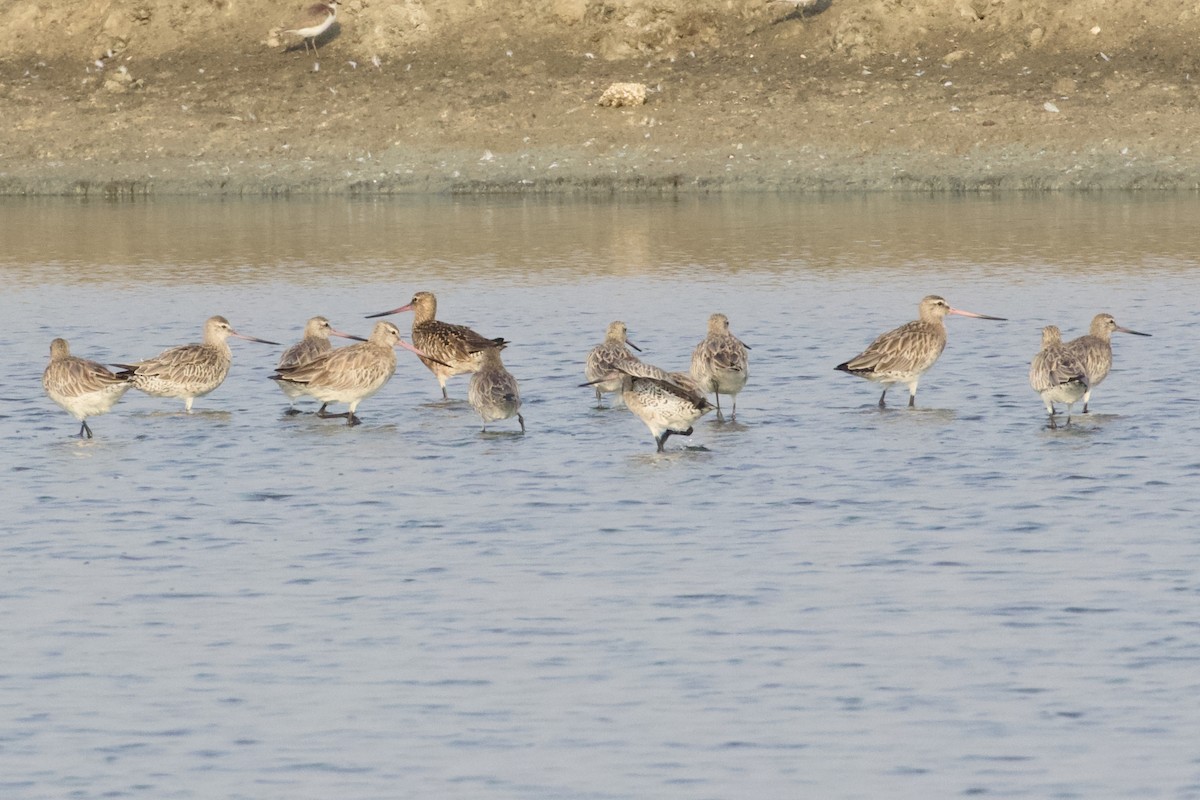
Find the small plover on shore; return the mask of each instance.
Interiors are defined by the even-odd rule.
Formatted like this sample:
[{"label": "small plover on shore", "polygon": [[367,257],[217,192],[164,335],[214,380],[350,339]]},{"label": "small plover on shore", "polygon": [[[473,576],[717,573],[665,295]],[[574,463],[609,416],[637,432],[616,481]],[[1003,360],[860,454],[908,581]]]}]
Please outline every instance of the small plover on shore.
[{"label": "small plover on shore", "polygon": [[307,54],[310,40],[315,55],[317,50],[316,40],[329,29],[336,19],[338,0],[327,0],[307,7],[291,25],[282,29],[281,33],[294,35],[302,37]]}]

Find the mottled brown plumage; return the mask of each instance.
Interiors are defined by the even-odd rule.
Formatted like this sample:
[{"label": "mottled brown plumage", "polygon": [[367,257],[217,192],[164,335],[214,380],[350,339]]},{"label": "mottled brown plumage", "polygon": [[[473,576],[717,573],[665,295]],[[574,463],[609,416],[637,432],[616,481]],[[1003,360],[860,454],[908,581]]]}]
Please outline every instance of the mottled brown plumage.
[{"label": "mottled brown plumage", "polygon": [[1149,334],[1138,332],[1119,326],[1111,314],[1101,313],[1092,318],[1089,333],[1070,341],[1066,345],[1082,362],[1087,377],[1088,387],[1083,396],[1084,404],[1083,413],[1088,413],[1088,406],[1092,391],[1106,378],[1112,367],[1111,333],[1118,332],[1141,336],[1151,336]]},{"label": "mottled brown plumage", "polygon": [[895,383],[907,384],[910,392],[909,407],[915,407],[915,395],[920,378],[937,360],[944,349],[947,337],[944,319],[949,314],[983,319],[998,320],[1005,319],[951,308],[941,296],[929,295],[919,303],[919,319],[879,336],[860,354],[834,368],[882,384],[884,388],[879,400],[879,407],[885,407],[886,392]]},{"label": "mottled brown plumage", "polygon": [[81,423],[79,438],[92,438],[93,434],[86,421],[87,417],[107,413],[131,386],[128,376],[115,374],[99,363],[70,355],[68,341],[56,337],[50,345],[50,361],[43,373],[42,384],[47,395],[56,403]]},{"label": "mottled brown plumage", "polygon": [[229,337],[273,345],[277,343],[237,333],[223,316],[213,316],[206,321],[203,342],[183,345],[169,349],[152,358],[132,364],[116,364],[124,370],[119,374],[130,378],[135,388],[152,396],[185,399],[185,410],[190,414],[194,398],[207,395],[219,387],[226,377],[231,366],[232,354],[227,342]]},{"label": "mottled brown plumage", "polygon": [[421,359],[428,369],[437,377],[444,399],[448,398],[445,384],[447,379],[455,375],[476,372],[482,363],[481,353],[488,349],[505,346],[507,342],[502,338],[489,339],[464,326],[441,322],[436,319],[437,301],[434,293],[423,291],[416,293],[408,304],[392,310],[369,315],[368,319],[412,310],[414,314],[411,337],[415,347],[425,354]]},{"label": "mottled brown plumage", "polygon": [[[663,452],[665,442],[671,434],[692,435],[694,421],[715,408],[707,399],[700,387],[689,374],[680,372],[668,373],[655,366],[634,359],[617,366],[604,380],[620,379],[622,386],[622,397],[628,409],[646,424],[655,441],[658,452]],[[591,381],[581,386],[592,386]]]},{"label": "mottled brown plumage", "polygon": [[504,368],[500,355],[501,347],[492,347],[481,351],[481,363],[479,369],[471,375],[468,388],[468,398],[471,405],[482,418],[484,432],[488,422],[503,420],[516,416],[519,422],[521,433],[525,433],[525,425],[523,417],[519,412],[521,401],[518,384],[514,376]]},{"label": "mottled brown plumage", "polygon": [[1067,423],[1069,426],[1073,404],[1083,397],[1088,387],[1085,369],[1081,361],[1074,352],[1063,343],[1059,328],[1054,325],[1043,327],[1041,349],[1033,359],[1029,373],[1030,386],[1040,395],[1048,413],[1051,428],[1056,428],[1054,402],[1067,404]]},{"label": "mottled brown plumage", "polygon": [[595,389],[597,406],[601,408],[602,394],[607,393],[619,393],[623,387],[621,377],[608,378],[615,368],[630,361],[639,360],[629,351],[630,347],[640,352],[640,348],[627,340],[627,325],[621,321],[614,321],[609,324],[604,341],[589,352],[585,365],[585,375],[589,383]]},{"label": "mottled brown plumage", "polygon": [[[334,349],[329,336],[335,336],[361,341],[367,341],[361,337],[335,330],[328,319],[322,316],[316,316],[307,321],[302,340],[288,348],[282,355],[277,365],[277,369],[301,366],[329,353]],[[284,380],[276,380],[277,385],[290,399],[289,409],[286,413],[290,415],[300,413],[294,406],[296,399],[307,394],[298,384]]]},{"label": "mottled brown plumage", "polygon": [[[394,347],[402,347],[422,355],[419,351],[402,340],[400,330],[391,322],[379,321],[366,342],[336,349],[305,364],[279,368],[272,379],[291,384],[324,404],[318,415],[324,417],[346,417],[348,425],[357,425],[360,421],[355,413],[359,403],[379,391],[394,374],[397,363]],[[348,412],[328,415],[323,409],[330,403],[348,403]]]},{"label": "mottled brown plumage", "polygon": [[748,378],[748,347],[730,332],[729,319],[723,314],[718,313],[710,316],[706,338],[693,350],[690,373],[705,393],[711,392],[716,395],[717,421],[724,421],[719,402],[720,394],[724,393],[732,398],[731,420],[736,419],[736,396],[744,387]]}]

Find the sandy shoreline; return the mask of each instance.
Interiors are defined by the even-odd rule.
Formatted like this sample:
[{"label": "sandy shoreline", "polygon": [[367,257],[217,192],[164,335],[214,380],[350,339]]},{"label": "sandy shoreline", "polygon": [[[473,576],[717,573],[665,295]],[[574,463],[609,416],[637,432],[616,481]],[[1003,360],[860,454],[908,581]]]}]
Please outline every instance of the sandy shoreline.
[{"label": "sandy shoreline", "polygon": [[[724,3],[630,0],[601,14],[589,4],[514,2],[500,14],[457,0],[414,27],[396,27],[392,7],[351,0],[317,59],[264,36],[275,6],[261,0],[183,7],[151,0],[133,10],[49,0],[26,7],[4,34],[12,52],[0,59],[0,196],[334,195],[479,193],[952,192],[1200,189],[1200,64],[1192,54],[1200,25],[1191,3],[1167,0],[1148,6],[1129,0],[1084,0],[1071,6],[999,0],[870,0],[861,4],[824,3],[819,13],[798,16],[746,0]],[[646,104],[611,109],[597,104],[606,86],[631,81],[645,86]]]},{"label": "sandy shoreline", "polygon": [[554,150],[522,152],[509,157],[461,152],[393,154],[365,163],[181,160],[141,161],[135,165],[58,162],[7,166],[0,174],[0,196],[79,196],[108,198],[193,195],[256,196],[528,193],[566,195],[624,193],[669,194],[744,192],[941,192],[1191,190],[1200,189],[1200,164],[1169,157],[1133,161],[1119,156],[1007,151],[990,157],[982,153],[954,162],[907,154],[827,155],[799,159],[787,153],[748,154],[713,153],[664,158],[658,153],[626,152],[608,157]]}]

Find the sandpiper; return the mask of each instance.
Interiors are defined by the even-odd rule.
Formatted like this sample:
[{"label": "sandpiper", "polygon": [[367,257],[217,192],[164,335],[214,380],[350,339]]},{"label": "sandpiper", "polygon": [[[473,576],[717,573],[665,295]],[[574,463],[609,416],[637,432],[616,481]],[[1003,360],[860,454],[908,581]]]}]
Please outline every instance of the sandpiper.
[{"label": "sandpiper", "polygon": [[185,411],[191,413],[194,398],[207,395],[220,386],[227,376],[231,364],[232,354],[227,342],[230,336],[250,341],[274,345],[279,343],[237,333],[223,316],[213,316],[206,321],[203,342],[183,345],[171,348],[152,358],[132,364],[114,364],[123,370],[118,375],[130,379],[135,388],[152,396],[185,399]]},{"label": "sandpiper", "polygon": [[482,362],[482,352],[488,349],[505,346],[507,342],[502,338],[488,339],[465,326],[441,322],[436,319],[437,301],[433,292],[421,291],[416,293],[408,304],[388,311],[371,314],[366,318],[372,318],[410,311],[414,312],[411,336],[413,343],[423,354],[421,360],[437,378],[443,394],[443,399],[448,399],[445,380],[455,375],[475,372]]},{"label": "sandpiper", "polygon": [[336,20],[337,6],[340,0],[326,0],[311,5],[304,9],[291,25],[283,29],[282,33],[295,35],[302,37],[307,55],[310,40],[314,55],[317,55],[317,39],[329,29]]},{"label": "sandpiper", "polygon": [[1043,327],[1041,349],[1033,359],[1029,373],[1029,384],[1041,397],[1049,416],[1049,427],[1057,428],[1054,403],[1064,403],[1067,407],[1067,426],[1070,422],[1073,405],[1084,396],[1088,388],[1086,373],[1082,362],[1074,351],[1063,344],[1059,327],[1051,325]]},{"label": "sandpiper", "polygon": [[719,402],[720,393],[730,395],[732,402],[731,421],[736,419],[736,396],[744,387],[748,378],[748,347],[730,332],[729,321],[725,314],[717,313],[709,317],[707,336],[694,350],[690,370],[692,376],[704,392],[713,392],[716,397],[717,421],[724,421]]},{"label": "sandpiper", "polygon": [[1088,387],[1083,396],[1084,404],[1083,413],[1088,413],[1088,405],[1092,391],[1106,378],[1112,366],[1111,333],[1120,332],[1140,336],[1151,335],[1119,326],[1112,315],[1107,313],[1099,313],[1091,321],[1089,333],[1071,341],[1066,344],[1082,362],[1087,378]]},{"label": "sandpiper", "polygon": [[[299,366],[314,360],[332,351],[330,336],[336,336],[362,342],[367,340],[362,337],[342,332],[334,329],[328,319],[322,316],[316,316],[307,321],[302,340],[284,352],[277,365],[277,369]],[[284,380],[276,380],[277,385],[290,399],[287,416],[302,413],[293,406],[296,399],[307,394],[296,383]]]},{"label": "sandpiper", "polygon": [[629,360],[638,360],[627,348],[641,352],[640,348],[627,339],[627,325],[621,321],[612,321],[607,328],[604,342],[594,347],[588,354],[585,366],[585,375],[588,381],[595,389],[597,408],[602,408],[602,393],[620,393],[623,380],[618,376],[612,379],[605,379],[617,366]]},{"label": "sandpiper", "polygon": [[62,338],[56,338],[50,344],[50,361],[43,374],[43,388],[49,397],[81,423],[79,438],[93,438],[93,433],[87,423],[87,417],[107,413],[132,385],[127,376],[115,374],[99,363],[70,355],[68,341]]},{"label": "sandpiper", "polygon": [[491,347],[482,351],[482,362],[478,370],[471,375],[468,390],[468,401],[480,416],[483,422],[482,430],[486,431],[487,423],[511,418],[515,415],[519,421],[521,432],[525,433],[525,425],[523,417],[519,412],[521,401],[518,384],[514,376],[505,369],[500,356],[501,347]]},{"label": "sandpiper", "polygon": [[[402,340],[400,330],[390,322],[380,321],[376,325],[369,338],[362,343],[336,349],[305,364],[280,368],[270,377],[278,382],[288,382],[324,404],[317,415],[323,417],[345,417],[349,426],[360,424],[360,420],[355,413],[359,403],[377,392],[390,380],[397,366],[395,347],[402,347],[424,357],[422,352]],[[348,403],[348,412],[328,415],[324,409],[329,403]]]},{"label": "sandpiper", "polygon": [[945,347],[947,336],[943,318],[948,315],[1003,321],[1002,318],[954,309],[941,296],[931,295],[924,298],[919,305],[920,318],[879,336],[862,353],[834,368],[884,385],[878,404],[880,408],[885,407],[886,392],[895,383],[907,384],[910,392],[908,407],[915,407],[915,396],[920,378],[938,359]]},{"label": "sandpiper", "polygon": [[[665,441],[673,434],[688,436],[693,433],[693,422],[715,409],[689,374],[678,372],[668,373],[655,366],[634,360],[618,366],[602,380],[620,379],[622,386],[622,396],[627,408],[647,426],[655,440],[657,452],[663,452]],[[587,382],[580,386],[591,386],[595,382]]]}]

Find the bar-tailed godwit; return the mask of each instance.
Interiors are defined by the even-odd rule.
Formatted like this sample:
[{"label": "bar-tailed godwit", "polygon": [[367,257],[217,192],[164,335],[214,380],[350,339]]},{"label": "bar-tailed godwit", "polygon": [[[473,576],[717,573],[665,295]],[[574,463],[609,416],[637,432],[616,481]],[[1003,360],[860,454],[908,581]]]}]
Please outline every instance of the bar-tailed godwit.
[{"label": "bar-tailed godwit", "polygon": [[[342,332],[334,329],[328,319],[322,316],[316,316],[307,321],[302,340],[289,348],[283,353],[277,365],[277,369],[299,366],[307,363],[332,351],[331,335],[363,342],[367,340],[362,337]],[[276,380],[277,385],[290,399],[289,409],[285,414],[292,415],[302,413],[293,406],[297,398],[308,394],[295,383],[283,380]]]},{"label": "bar-tailed godwit", "polygon": [[525,433],[525,424],[522,416],[519,412],[521,401],[518,384],[514,376],[504,368],[500,355],[501,347],[491,347],[482,351],[482,361],[478,370],[471,375],[468,388],[468,398],[471,405],[482,418],[484,432],[488,422],[497,421],[511,418],[515,415],[519,421],[521,432]]},{"label": "bar-tailed godwit", "polygon": [[79,438],[92,438],[93,434],[86,421],[87,417],[107,413],[132,385],[127,376],[115,374],[99,363],[70,355],[68,341],[57,337],[51,342],[49,363],[44,371],[42,380],[43,388],[49,397],[81,423]]},{"label": "bar-tailed godwit", "polygon": [[1070,341],[1067,345],[1081,361],[1086,372],[1088,387],[1083,396],[1084,404],[1083,413],[1088,413],[1088,405],[1092,391],[1106,378],[1112,366],[1111,333],[1120,332],[1140,336],[1151,335],[1119,326],[1112,315],[1107,313],[1099,313],[1091,321],[1089,333]]},{"label": "bar-tailed godwit", "polygon": [[322,417],[346,417],[348,426],[358,425],[360,421],[355,412],[359,403],[379,391],[394,374],[397,363],[395,348],[402,347],[423,356],[420,350],[403,341],[399,329],[391,322],[379,321],[366,342],[336,349],[306,364],[278,369],[275,375],[270,376],[273,380],[293,383],[305,393],[327,405],[331,403],[348,403],[348,412],[328,415],[323,409],[317,413]]},{"label": "bar-tailed godwit", "polygon": [[609,324],[604,341],[589,352],[585,366],[585,375],[589,384],[595,388],[597,408],[601,408],[602,394],[621,392],[622,381],[619,375],[610,379],[608,377],[616,367],[628,361],[638,359],[628,350],[631,347],[641,353],[640,348],[628,341],[626,324],[621,321],[614,321]]},{"label": "bar-tailed godwit", "polygon": [[368,315],[372,318],[410,311],[414,312],[411,337],[415,347],[425,354],[421,360],[437,378],[443,394],[443,399],[448,399],[445,380],[455,375],[474,372],[480,367],[482,351],[508,344],[503,338],[488,339],[465,326],[441,322],[436,319],[437,301],[434,293],[423,291],[416,293],[408,304],[392,310]]},{"label": "bar-tailed godwit", "polygon": [[237,333],[223,316],[213,316],[206,321],[203,342],[183,345],[171,348],[150,359],[130,364],[115,364],[123,369],[120,375],[129,377],[135,388],[152,396],[185,399],[185,410],[190,413],[195,398],[207,395],[220,386],[225,379],[231,366],[232,354],[227,342],[230,336],[250,341],[274,345],[279,343]]},{"label": "bar-tailed godwit", "polygon": [[871,343],[865,351],[834,368],[882,384],[884,388],[879,400],[879,407],[885,407],[886,392],[895,383],[907,384],[910,392],[908,407],[915,407],[915,395],[920,378],[936,361],[944,349],[947,336],[943,318],[948,315],[957,315],[974,318],[1004,321],[1003,318],[954,309],[941,296],[929,295],[919,303],[919,319],[881,335]]},{"label": "bar-tailed godwit", "polygon": [[1054,403],[1064,403],[1067,407],[1067,426],[1070,422],[1073,405],[1083,397],[1088,387],[1086,373],[1082,362],[1074,352],[1064,344],[1058,327],[1051,325],[1043,328],[1042,333],[1041,349],[1033,358],[1029,373],[1030,386],[1040,395],[1048,413],[1050,428],[1057,428]]},{"label": "bar-tailed godwit", "polygon": [[[646,424],[655,441],[658,452],[664,452],[664,442],[673,434],[688,436],[693,433],[693,423],[705,414],[715,409],[689,374],[679,372],[669,373],[651,365],[634,360],[616,367],[604,380],[619,378],[622,382],[622,397],[628,409]],[[592,381],[581,385],[590,387]]]},{"label": "bar-tailed godwit", "polygon": [[748,347],[730,332],[729,321],[725,314],[716,313],[709,317],[707,337],[694,349],[690,369],[691,375],[705,393],[715,393],[717,421],[724,421],[719,402],[720,394],[724,393],[732,398],[731,420],[736,419],[736,396],[744,387],[748,378]]}]

